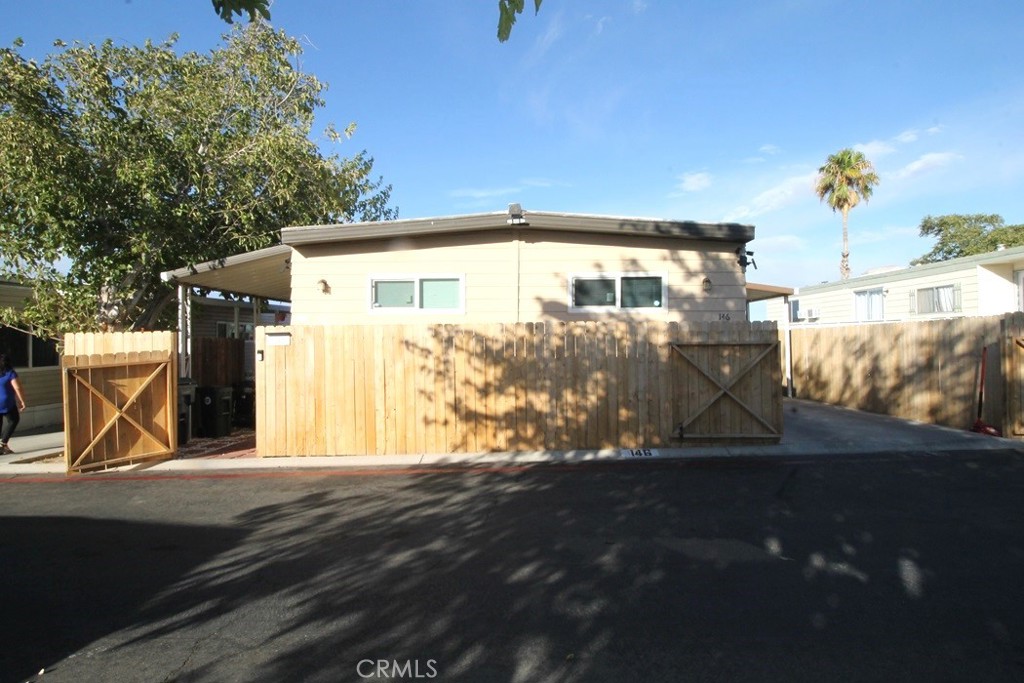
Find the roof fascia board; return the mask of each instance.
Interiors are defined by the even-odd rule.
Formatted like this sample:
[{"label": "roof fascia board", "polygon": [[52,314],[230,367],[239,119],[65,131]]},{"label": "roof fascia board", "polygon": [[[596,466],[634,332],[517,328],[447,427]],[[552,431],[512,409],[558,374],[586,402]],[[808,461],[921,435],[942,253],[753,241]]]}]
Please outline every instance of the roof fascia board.
[{"label": "roof fascia board", "polygon": [[283,244],[292,246],[333,242],[378,239],[513,228],[527,230],[553,230],[571,232],[641,236],[664,238],[737,242],[745,243],[754,239],[754,226],[729,223],[717,224],[666,220],[538,212],[529,212],[524,215],[525,223],[509,226],[506,213],[494,213],[434,218],[346,224],[327,226],[306,226],[285,228],[281,230]]},{"label": "roof fascia board", "polygon": [[219,270],[226,267],[242,265],[248,263],[281,256],[287,256],[291,254],[291,247],[280,244],[267,248],[214,260],[161,273],[161,279],[169,282],[201,273]]}]

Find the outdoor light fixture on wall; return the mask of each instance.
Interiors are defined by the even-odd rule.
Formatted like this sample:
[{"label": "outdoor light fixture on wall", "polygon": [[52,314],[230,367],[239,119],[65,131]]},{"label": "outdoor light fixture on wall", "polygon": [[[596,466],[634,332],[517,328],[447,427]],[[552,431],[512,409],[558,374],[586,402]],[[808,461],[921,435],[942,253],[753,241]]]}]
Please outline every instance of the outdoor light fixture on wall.
[{"label": "outdoor light fixture on wall", "polygon": [[329,294],[331,290],[330,286],[325,279],[320,279],[317,283],[319,290],[324,294]]},{"label": "outdoor light fixture on wall", "polygon": [[704,277],[702,281],[702,288],[704,292],[710,292],[713,286],[711,281],[708,277]]}]

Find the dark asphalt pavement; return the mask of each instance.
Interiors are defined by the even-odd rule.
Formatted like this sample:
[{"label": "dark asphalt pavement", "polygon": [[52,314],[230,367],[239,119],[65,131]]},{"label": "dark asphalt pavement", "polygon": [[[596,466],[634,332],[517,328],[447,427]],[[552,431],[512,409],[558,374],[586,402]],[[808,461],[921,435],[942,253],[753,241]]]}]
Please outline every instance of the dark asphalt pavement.
[{"label": "dark asphalt pavement", "polygon": [[393,472],[130,473],[71,478],[11,478],[0,482],[0,592],[3,606],[0,681],[349,681],[388,680],[487,681],[1021,681],[1024,668],[1024,453],[991,450],[960,453],[613,462],[578,465]]}]

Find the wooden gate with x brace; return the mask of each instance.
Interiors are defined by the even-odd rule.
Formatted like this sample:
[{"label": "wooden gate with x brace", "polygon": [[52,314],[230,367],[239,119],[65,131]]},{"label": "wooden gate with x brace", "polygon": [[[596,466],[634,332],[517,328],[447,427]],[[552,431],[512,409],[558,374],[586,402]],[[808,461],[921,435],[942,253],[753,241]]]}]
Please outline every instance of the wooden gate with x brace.
[{"label": "wooden gate with x brace", "polygon": [[72,473],[174,457],[177,443],[177,368],[176,337],[172,332],[116,335],[67,335],[62,360],[65,420],[65,453],[67,472]]},{"label": "wooden gate with x brace", "polygon": [[[731,340],[722,342],[708,341],[671,343],[672,348],[697,371],[697,387],[690,392],[697,392],[698,400],[688,402],[694,407],[688,416],[677,425],[674,436],[683,440],[748,439],[778,441],[782,435],[782,417],[780,413],[780,401],[773,400],[781,385],[781,362],[778,342]],[[775,386],[765,386],[766,380]]]}]

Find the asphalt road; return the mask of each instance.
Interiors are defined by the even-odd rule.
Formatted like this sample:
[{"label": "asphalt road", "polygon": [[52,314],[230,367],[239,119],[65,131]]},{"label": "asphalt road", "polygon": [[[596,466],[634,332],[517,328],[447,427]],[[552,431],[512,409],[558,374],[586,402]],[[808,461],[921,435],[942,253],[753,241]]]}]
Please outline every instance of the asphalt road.
[{"label": "asphalt road", "polygon": [[1021,681],[1024,676],[1024,455],[1019,450],[924,455],[650,462],[458,471],[316,472],[13,479],[0,482],[0,681],[321,681],[408,680],[515,682],[549,681]]}]

